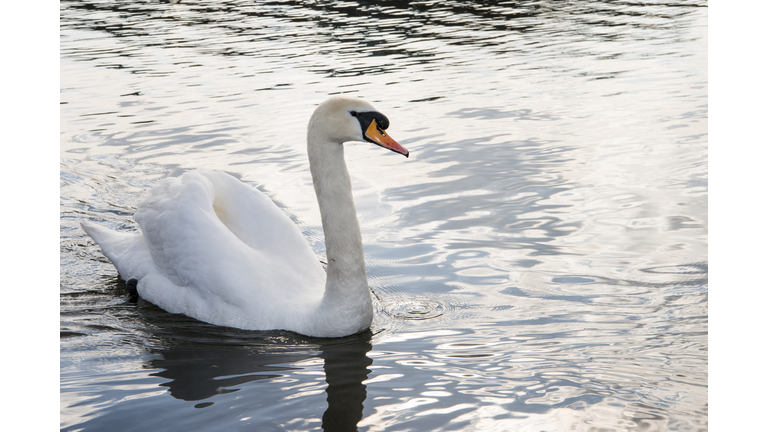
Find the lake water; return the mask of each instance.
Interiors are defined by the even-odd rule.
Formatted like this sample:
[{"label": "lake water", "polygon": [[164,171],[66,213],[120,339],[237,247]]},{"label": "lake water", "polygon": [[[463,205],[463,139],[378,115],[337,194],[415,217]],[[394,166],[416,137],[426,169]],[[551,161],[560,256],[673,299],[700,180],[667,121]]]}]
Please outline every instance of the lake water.
[{"label": "lake water", "polygon": [[[257,430],[262,431],[703,431],[708,429],[708,145],[707,1],[482,2],[324,1],[63,1],[61,7],[60,256],[60,424],[63,431]],[[334,93],[365,98],[391,119],[390,134],[412,152],[408,159],[372,145],[349,143],[346,150],[376,309],[371,332],[339,339],[313,339],[286,332],[254,332],[218,327],[166,312],[146,302],[130,303],[115,269],[77,225],[84,218],[118,230],[137,231],[132,215],[137,204],[160,179],[194,169],[222,169],[270,195],[298,223],[320,258],[324,259],[323,236],[305,151],[306,123],[315,106]]]}]

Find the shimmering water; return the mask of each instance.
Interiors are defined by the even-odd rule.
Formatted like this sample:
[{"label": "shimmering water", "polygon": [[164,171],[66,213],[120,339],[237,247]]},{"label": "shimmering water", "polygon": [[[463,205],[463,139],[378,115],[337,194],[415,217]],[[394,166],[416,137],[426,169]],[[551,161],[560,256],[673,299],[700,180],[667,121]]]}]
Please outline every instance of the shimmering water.
[{"label": "shimmering water", "polygon": [[[708,277],[707,272],[707,10],[705,1],[654,2],[594,1],[439,2],[225,1],[138,2],[61,1],[61,296],[60,417],[62,430],[111,430],[542,431],[707,430]],[[334,340],[311,339],[285,332],[249,332],[213,326],[165,312],[147,303],[130,304],[115,269],[76,225],[83,218],[120,230],[137,230],[131,217],[137,203],[159,179],[199,168],[224,170],[267,193],[298,222],[321,259],[324,255],[321,226],[305,153],[305,127],[313,108],[330,95],[343,93],[369,100],[391,120],[390,134],[412,152],[409,160],[367,144],[348,144],[346,153],[365,245],[370,284],[377,301],[372,332]]]}]

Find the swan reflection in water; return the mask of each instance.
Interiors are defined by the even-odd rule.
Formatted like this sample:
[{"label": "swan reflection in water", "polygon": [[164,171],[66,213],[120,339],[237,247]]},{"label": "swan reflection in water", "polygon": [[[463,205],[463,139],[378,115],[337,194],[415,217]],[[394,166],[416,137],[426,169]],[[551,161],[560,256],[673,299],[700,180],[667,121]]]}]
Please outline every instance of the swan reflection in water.
[{"label": "swan reflection in water", "polygon": [[[370,331],[342,338],[330,339],[309,338],[287,332],[252,332],[220,328],[188,320],[193,334],[177,327],[162,329],[155,327],[162,333],[173,332],[173,341],[151,351],[162,358],[149,361],[149,367],[160,370],[151,375],[168,379],[161,386],[168,387],[168,392],[176,399],[194,402],[196,408],[213,409],[223,395],[244,390],[248,383],[263,380],[278,380],[288,378],[293,374],[305,370],[301,363],[318,358],[322,359],[325,374],[327,407],[322,416],[322,428],[326,431],[357,431],[357,425],[363,416],[363,404],[366,398],[366,386],[362,383],[367,379],[372,361],[367,355],[372,349]],[[251,416],[253,426],[267,426],[270,421],[259,416],[273,410],[275,399],[295,396],[295,390],[285,393],[271,386],[255,394],[252,387],[246,396],[237,401],[237,407],[229,417]],[[297,412],[297,417],[316,418],[320,412]],[[198,327],[211,327],[204,333],[200,333]],[[186,317],[172,317],[186,321]],[[307,382],[306,375],[300,381]],[[278,393],[270,394],[274,389]]]}]

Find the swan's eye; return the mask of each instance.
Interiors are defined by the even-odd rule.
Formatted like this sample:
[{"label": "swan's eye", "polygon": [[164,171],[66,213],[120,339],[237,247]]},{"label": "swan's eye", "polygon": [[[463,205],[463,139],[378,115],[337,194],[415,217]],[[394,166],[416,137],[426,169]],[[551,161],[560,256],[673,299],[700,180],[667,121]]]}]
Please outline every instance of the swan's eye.
[{"label": "swan's eye", "polygon": [[358,113],[355,111],[350,111],[350,113],[353,117],[357,117]]}]

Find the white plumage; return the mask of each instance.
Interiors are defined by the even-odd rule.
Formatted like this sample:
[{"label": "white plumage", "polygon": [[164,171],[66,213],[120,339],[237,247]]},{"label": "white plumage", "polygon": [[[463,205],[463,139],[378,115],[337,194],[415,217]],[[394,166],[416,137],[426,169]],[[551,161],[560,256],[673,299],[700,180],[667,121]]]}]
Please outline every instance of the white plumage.
[{"label": "white plumage", "polygon": [[370,327],[373,313],[366,277],[361,235],[352,198],[350,180],[343,156],[343,141],[369,141],[408,156],[408,152],[384,133],[389,121],[368,103],[355,99],[334,97],[319,105],[309,122],[307,143],[311,170],[322,218],[328,262],[328,275],[297,227],[266,195],[227,174],[214,171],[195,171],[162,181],[139,206],[134,216],[141,233],[116,232],[84,221],[80,225],[98,244],[125,280],[137,279],[138,295],[169,312],[180,313],[213,324],[253,330],[284,329],[311,336],[334,337],[357,333]]}]

